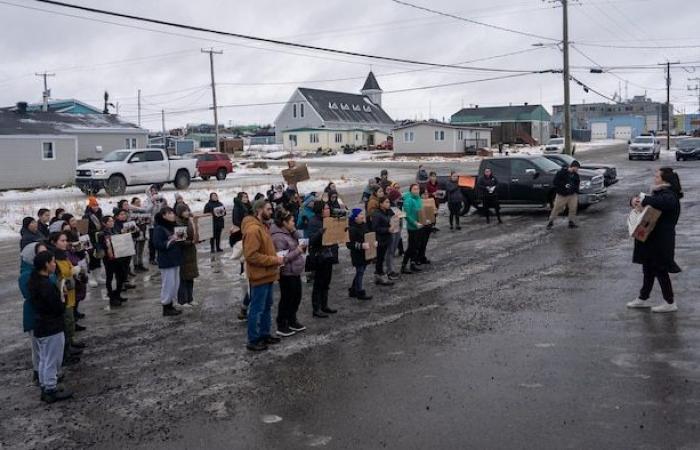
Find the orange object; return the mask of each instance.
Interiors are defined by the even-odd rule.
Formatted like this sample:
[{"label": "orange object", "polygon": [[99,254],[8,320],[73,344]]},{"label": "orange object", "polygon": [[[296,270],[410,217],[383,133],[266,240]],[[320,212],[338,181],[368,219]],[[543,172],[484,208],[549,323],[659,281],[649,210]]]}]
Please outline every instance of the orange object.
[{"label": "orange object", "polygon": [[470,176],[459,176],[458,179],[458,186],[461,187],[469,188],[474,189],[476,184],[476,177]]}]

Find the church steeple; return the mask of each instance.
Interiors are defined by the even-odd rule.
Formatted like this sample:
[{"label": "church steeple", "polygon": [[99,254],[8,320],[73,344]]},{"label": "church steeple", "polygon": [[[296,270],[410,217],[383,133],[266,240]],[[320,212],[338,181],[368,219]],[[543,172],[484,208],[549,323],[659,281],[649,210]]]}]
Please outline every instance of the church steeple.
[{"label": "church steeple", "polygon": [[383,92],[378,83],[372,71],[370,71],[362,89],[361,93],[366,96],[376,105],[381,107],[382,95]]}]

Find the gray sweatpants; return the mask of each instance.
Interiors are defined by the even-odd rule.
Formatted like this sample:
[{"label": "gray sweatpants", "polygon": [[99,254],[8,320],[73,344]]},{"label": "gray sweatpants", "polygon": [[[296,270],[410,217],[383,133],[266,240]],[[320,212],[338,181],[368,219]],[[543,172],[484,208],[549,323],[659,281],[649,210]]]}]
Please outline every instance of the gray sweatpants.
[{"label": "gray sweatpants", "polygon": [[39,348],[38,341],[33,335],[33,330],[26,333],[28,333],[30,341],[31,346],[31,350],[32,362],[33,371],[38,372],[39,368],[39,352],[40,352]]},{"label": "gray sweatpants", "polygon": [[65,340],[65,334],[61,332],[50,336],[36,338],[39,349],[39,365],[38,370],[40,386],[45,390],[51,390],[57,388],[58,372],[61,366],[63,359]]},{"label": "gray sweatpants", "polygon": [[394,260],[399,241],[401,237],[401,233],[400,232],[392,234],[391,238],[384,261],[386,270],[385,273],[387,274],[395,272],[394,267]]},{"label": "gray sweatpants", "polygon": [[180,283],[180,268],[178,266],[170,268],[160,269],[161,279],[161,295],[160,299],[162,305],[174,304],[172,303],[178,299],[178,291]]}]

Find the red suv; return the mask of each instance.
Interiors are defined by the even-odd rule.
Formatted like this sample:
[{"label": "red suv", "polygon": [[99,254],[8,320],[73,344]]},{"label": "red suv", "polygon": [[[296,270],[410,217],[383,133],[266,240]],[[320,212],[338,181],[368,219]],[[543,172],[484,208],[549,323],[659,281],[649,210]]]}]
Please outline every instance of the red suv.
[{"label": "red suv", "polygon": [[197,160],[196,166],[201,178],[206,181],[212,176],[214,176],[219,180],[224,180],[228,174],[233,172],[233,166],[228,154],[217,152],[208,152],[206,153],[196,153],[191,156]]}]

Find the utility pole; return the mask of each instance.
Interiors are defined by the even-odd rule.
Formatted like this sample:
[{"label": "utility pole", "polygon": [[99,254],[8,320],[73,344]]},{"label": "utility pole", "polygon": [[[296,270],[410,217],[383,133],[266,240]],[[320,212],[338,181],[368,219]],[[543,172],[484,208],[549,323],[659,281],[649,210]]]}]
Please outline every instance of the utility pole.
[{"label": "utility pole", "polygon": [[568,15],[568,0],[560,0],[562,4],[563,14],[563,37],[562,44],[563,58],[564,104],[564,132],[565,146],[564,153],[568,155],[572,155],[572,146],[571,142],[572,138],[571,124],[570,87],[569,51]]},{"label": "utility pole", "polygon": [[694,81],[699,83],[694,86],[695,87],[688,86],[688,90],[691,91],[696,91],[698,96],[698,113],[700,113],[700,78],[691,78],[693,79],[688,79],[688,81],[692,82]]},{"label": "utility pole", "polygon": [[201,49],[201,53],[208,53],[210,60],[211,86],[213,103],[214,121],[215,131],[216,147],[216,151],[219,151],[220,143],[218,116],[216,93],[215,75],[214,66],[214,54],[223,54],[223,50],[216,51],[212,48],[208,49]]},{"label": "utility pole", "polygon": [[42,111],[47,112],[48,110],[48,102],[50,95],[50,90],[48,89],[47,78],[50,77],[55,77],[55,73],[50,73],[46,72],[40,73],[35,73],[36,76],[43,78],[43,83],[44,89],[42,94],[43,100]]},{"label": "utility pole", "polygon": [[166,129],[165,122],[165,111],[163,108],[161,112],[162,120],[162,128],[163,146],[163,150],[167,153]]},{"label": "utility pole", "polygon": [[667,61],[666,63],[659,63],[659,65],[666,65],[666,76],[667,98],[667,118],[666,116],[667,124],[666,130],[667,132],[667,150],[670,150],[670,137],[671,133],[672,113],[672,109],[670,103],[671,76],[671,65],[676,65],[681,63],[679,62],[671,62]]},{"label": "utility pole", "polygon": [[137,111],[138,119],[138,125],[140,128],[141,124],[141,89],[138,89],[138,94],[137,98],[138,98],[137,103],[137,107],[138,113]]}]

